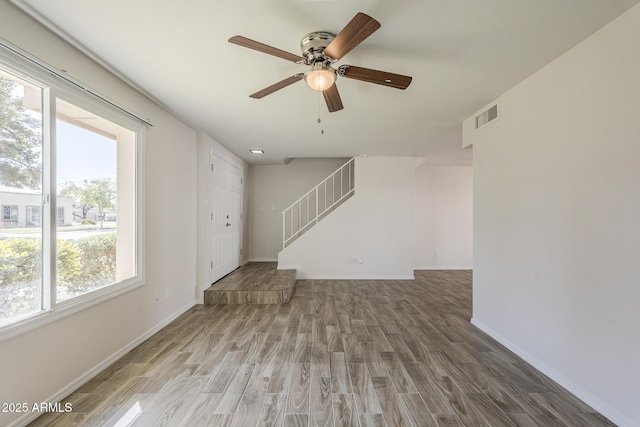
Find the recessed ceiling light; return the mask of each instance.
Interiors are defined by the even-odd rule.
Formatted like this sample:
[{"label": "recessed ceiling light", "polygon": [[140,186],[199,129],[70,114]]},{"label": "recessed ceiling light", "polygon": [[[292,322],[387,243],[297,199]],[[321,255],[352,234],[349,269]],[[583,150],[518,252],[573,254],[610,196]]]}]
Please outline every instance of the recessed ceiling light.
[{"label": "recessed ceiling light", "polygon": [[249,149],[250,153],[255,154],[264,154],[264,150],[260,149]]}]

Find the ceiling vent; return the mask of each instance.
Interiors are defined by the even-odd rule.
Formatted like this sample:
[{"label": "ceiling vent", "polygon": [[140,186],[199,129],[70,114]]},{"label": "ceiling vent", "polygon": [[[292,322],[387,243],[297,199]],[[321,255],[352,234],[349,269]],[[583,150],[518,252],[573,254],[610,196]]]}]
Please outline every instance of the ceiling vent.
[{"label": "ceiling vent", "polygon": [[480,114],[475,118],[476,125],[476,129],[482,128],[498,118],[498,112],[497,105],[494,105],[486,110]]}]

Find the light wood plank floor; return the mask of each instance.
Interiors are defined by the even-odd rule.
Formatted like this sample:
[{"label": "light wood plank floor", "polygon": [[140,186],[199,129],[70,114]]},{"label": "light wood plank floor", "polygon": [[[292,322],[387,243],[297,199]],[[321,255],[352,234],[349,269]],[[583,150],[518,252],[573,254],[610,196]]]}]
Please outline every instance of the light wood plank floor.
[{"label": "light wood plank floor", "polygon": [[133,426],[558,426],[610,426],[609,421],[471,325],[471,272],[419,271],[415,281],[299,281],[292,300],[282,305],[238,305],[196,306],[64,400],[73,403],[73,414],[46,414],[31,425],[110,426],[139,411]]}]

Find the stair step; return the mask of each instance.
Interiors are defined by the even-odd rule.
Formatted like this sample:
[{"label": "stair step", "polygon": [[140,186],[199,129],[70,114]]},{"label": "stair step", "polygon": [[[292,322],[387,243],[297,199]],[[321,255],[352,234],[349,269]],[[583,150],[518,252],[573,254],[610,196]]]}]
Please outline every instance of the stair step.
[{"label": "stair step", "polygon": [[297,274],[297,270],[277,270],[277,262],[250,262],[237,269],[213,284],[212,286],[204,291],[204,303],[209,305],[218,304],[280,304],[289,301],[293,293],[295,287]]}]

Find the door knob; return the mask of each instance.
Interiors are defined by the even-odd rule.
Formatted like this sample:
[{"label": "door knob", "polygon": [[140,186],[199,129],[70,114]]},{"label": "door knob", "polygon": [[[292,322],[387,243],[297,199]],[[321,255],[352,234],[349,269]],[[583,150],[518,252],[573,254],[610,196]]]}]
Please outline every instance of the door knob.
[{"label": "door knob", "polygon": [[226,227],[229,227],[231,224],[230,223],[226,223]]}]

